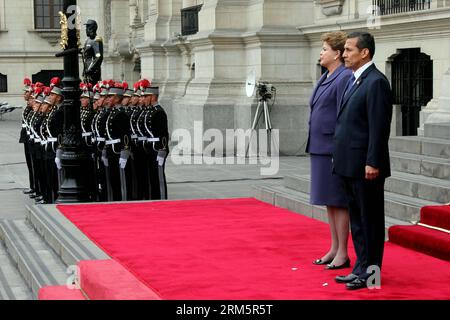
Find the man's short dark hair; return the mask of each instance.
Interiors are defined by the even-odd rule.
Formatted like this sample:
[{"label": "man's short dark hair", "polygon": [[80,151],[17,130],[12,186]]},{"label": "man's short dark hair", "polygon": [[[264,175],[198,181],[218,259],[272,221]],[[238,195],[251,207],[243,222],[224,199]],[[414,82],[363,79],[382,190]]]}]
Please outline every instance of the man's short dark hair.
[{"label": "man's short dark hair", "polygon": [[375,42],[374,38],[370,33],[366,32],[353,32],[348,35],[348,39],[355,38],[359,39],[358,40],[356,45],[360,51],[361,50],[367,48],[369,51],[369,53],[371,60],[374,56],[375,52]]}]

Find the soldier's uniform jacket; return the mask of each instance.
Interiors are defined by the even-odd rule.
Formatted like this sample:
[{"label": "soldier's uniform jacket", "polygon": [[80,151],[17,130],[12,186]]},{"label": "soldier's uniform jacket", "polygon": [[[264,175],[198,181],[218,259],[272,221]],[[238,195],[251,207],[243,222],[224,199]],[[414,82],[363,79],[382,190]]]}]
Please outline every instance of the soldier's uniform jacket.
[{"label": "soldier's uniform jacket", "polygon": [[103,149],[107,140],[108,140],[106,129],[106,126],[107,120],[112,109],[108,108],[103,108],[99,113],[96,118],[95,125],[95,129],[96,135],[97,145],[99,149]]},{"label": "soldier's uniform jacket", "polygon": [[46,113],[48,114],[43,114],[43,120],[39,130],[39,137],[41,140],[41,145],[44,147],[45,151],[48,151],[48,140],[49,136],[48,129],[48,121],[50,113]]},{"label": "soldier's uniform jacket", "polygon": [[145,145],[148,139],[146,127],[145,120],[147,113],[151,110],[147,107],[143,106],[142,108],[141,106],[141,111],[137,120],[137,124],[136,125],[138,132],[138,143],[142,142],[144,146]]},{"label": "soldier's uniform jacket", "polygon": [[63,135],[64,121],[64,111],[62,107],[62,102],[60,105],[54,106],[48,116],[47,125],[47,131],[49,136],[47,139],[48,144],[48,148],[56,152],[59,143],[58,140]]},{"label": "soldier's uniform jacket", "polygon": [[22,113],[22,127],[20,135],[19,143],[23,143],[26,142],[28,134],[27,133],[27,129],[28,127],[27,122],[27,118],[30,113],[31,111],[32,113],[32,108],[27,102],[27,105]]},{"label": "soldier's uniform jacket", "polygon": [[107,120],[106,127],[108,139],[106,144],[112,146],[114,152],[118,153],[130,144],[130,118],[125,107],[118,105],[113,107],[109,115]]},{"label": "soldier's uniform jacket", "polygon": [[32,134],[34,141],[37,145],[40,145],[41,141],[42,141],[40,137],[40,129],[44,119],[45,115],[41,112],[36,112],[32,120],[31,124],[31,128]]},{"label": "soldier's uniform jacket", "polygon": [[138,120],[142,112],[142,108],[138,106],[134,106],[128,109],[132,110],[131,111],[130,119],[131,139],[134,143],[136,146],[138,143],[138,136],[142,136],[139,131],[138,126]]},{"label": "soldier's uniform jacket", "polygon": [[27,130],[27,134],[29,141],[33,142],[34,144],[34,137],[33,133],[31,129],[31,125],[36,114],[37,113],[33,110],[31,110],[27,116],[26,120]]},{"label": "soldier's uniform jacket", "polygon": [[145,123],[148,140],[148,142],[153,143],[153,149],[156,151],[166,150],[169,154],[168,140],[169,142],[168,122],[167,115],[164,109],[158,104],[154,106],[150,107],[145,117]]},{"label": "soldier's uniform jacket", "polygon": [[80,117],[82,133],[83,140],[86,146],[92,146],[92,140],[94,133],[93,135],[92,125],[96,112],[90,107],[83,107],[81,108]]}]

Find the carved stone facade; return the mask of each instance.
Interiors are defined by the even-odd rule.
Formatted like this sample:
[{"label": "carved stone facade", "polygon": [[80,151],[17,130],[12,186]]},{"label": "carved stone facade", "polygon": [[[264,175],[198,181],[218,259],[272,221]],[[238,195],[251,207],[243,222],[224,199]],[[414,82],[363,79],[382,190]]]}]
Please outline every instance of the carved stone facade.
[{"label": "carved stone facade", "polygon": [[[161,87],[161,100],[169,115],[170,130],[181,128],[193,130],[195,121],[201,121],[204,130],[214,128],[221,130],[251,127],[257,103],[257,97],[249,98],[245,95],[245,81],[248,74],[254,72],[258,81],[268,81],[277,88],[277,97],[271,115],[273,127],[280,130],[280,149],[282,154],[297,155],[303,154],[307,136],[309,112],[308,100],[320,72],[318,58],[321,46],[320,34],[333,30],[368,30],[375,35],[377,44],[375,63],[391,79],[392,59],[401,49],[418,48],[431,57],[433,64],[433,98],[429,109],[432,114],[433,104],[441,105],[450,90],[441,86],[444,74],[450,67],[450,2],[442,0],[432,1],[429,9],[375,17],[372,0],[130,0],[79,0],[83,22],[91,17],[99,22],[99,34],[104,38],[106,58],[103,67],[103,77],[133,82],[142,77],[148,78]],[[27,17],[33,16],[31,0],[11,2],[0,0],[0,41],[11,45],[0,47],[0,72],[8,75],[11,91],[0,95],[1,100],[18,99],[22,78],[44,69],[62,69],[62,63],[52,56],[58,50],[34,31],[32,19],[17,19],[16,11]],[[181,9],[202,5],[198,15],[198,33],[186,36],[181,35]],[[192,152],[201,153],[203,146],[197,146]],[[228,155],[234,150],[227,150]]]}]

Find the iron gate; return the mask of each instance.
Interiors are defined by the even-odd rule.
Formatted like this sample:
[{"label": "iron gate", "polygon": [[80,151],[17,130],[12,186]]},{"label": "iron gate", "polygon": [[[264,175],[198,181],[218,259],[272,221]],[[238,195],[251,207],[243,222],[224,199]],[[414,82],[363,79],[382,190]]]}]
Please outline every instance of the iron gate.
[{"label": "iron gate", "polygon": [[401,105],[402,121],[402,135],[405,136],[417,135],[417,130],[420,124],[419,117],[422,106],[424,106],[432,99],[433,91],[433,63],[429,56],[420,52],[420,48],[415,48],[411,49],[402,49],[398,55],[394,59],[392,65],[392,87],[394,96],[395,104]]}]

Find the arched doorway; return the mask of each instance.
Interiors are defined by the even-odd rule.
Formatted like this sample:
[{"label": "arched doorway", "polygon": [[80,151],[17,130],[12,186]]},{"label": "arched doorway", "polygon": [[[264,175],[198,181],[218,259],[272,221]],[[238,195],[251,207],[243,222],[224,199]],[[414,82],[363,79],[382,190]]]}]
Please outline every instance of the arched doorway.
[{"label": "arched doorway", "polygon": [[424,106],[432,99],[433,91],[433,62],[429,56],[421,52],[419,47],[418,48],[404,49],[399,50],[399,54],[394,57],[392,63],[392,88],[394,96],[394,104],[401,105],[402,123],[402,136],[412,136],[417,135],[417,130],[420,124],[419,117],[421,109]]}]

